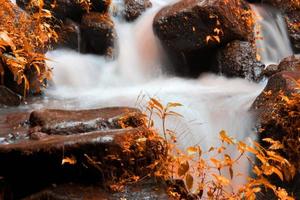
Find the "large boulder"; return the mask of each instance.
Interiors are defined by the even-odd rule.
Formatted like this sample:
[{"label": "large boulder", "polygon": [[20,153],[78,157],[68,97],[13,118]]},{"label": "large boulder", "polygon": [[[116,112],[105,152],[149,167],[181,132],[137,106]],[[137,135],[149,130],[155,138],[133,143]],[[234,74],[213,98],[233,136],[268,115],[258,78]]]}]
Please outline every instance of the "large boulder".
[{"label": "large boulder", "polygon": [[59,37],[57,42],[53,44],[54,48],[68,48],[79,51],[80,49],[81,44],[80,24],[77,23],[70,19],[66,19],[61,25],[61,27],[59,31]]},{"label": "large boulder", "polygon": [[114,24],[109,16],[110,15],[93,12],[92,12],[85,14],[82,19],[81,24],[82,43],[81,52],[86,53],[90,53],[102,55],[106,55],[110,57],[114,57],[114,45],[116,37],[115,29],[114,28]]},{"label": "large boulder", "polygon": [[[115,108],[109,108],[92,110],[72,111],[50,110],[32,112],[28,120],[31,127],[25,131],[16,130],[12,126],[10,130],[6,128],[6,136],[2,134],[0,149],[0,176],[5,177],[6,181],[10,186],[15,199],[34,193],[51,184],[71,182],[88,183],[97,183],[109,188],[112,184],[138,176],[142,177],[147,176],[150,172],[148,166],[155,162],[160,156],[164,155],[162,144],[159,140],[147,139],[153,132],[146,127],[143,122],[144,115],[136,109],[119,107]],[[15,120],[21,127],[24,119],[20,117],[20,121]]]},{"label": "large boulder", "polygon": [[123,13],[125,19],[130,22],[131,21],[133,21],[139,17],[144,11],[152,6],[152,4],[150,0],[124,0],[125,7]]},{"label": "large boulder", "polygon": [[259,78],[261,73],[264,68],[264,64],[257,60],[256,55],[256,51],[252,43],[244,41],[234,41],[227,44],[226,47],[219,50],[217,57],[217,65],[219,72],[227,76],[232,77],[240,77],[245,78],[249,80],[253,80],[257,81]]},{"label": "large boulder", "polygon": [[[155,17],[153,23],[153,28],[155,33],[168,53],[171,56],[170,61],[174,58],[179,61],[172,64],[180,66],[194,68],[189,70],[194,74],[197,72],[206,71],[206,69],[210,67],[210,59],[214,58],[215,49],[233,40],[250,40],[253,36],[253,28],[252,17],[249,5],[242,0],[223,1],[215,0],[182,0],[172,5],[168,6],[159,11]],[[195,63],[195,59],[199,61],[193,66],[189,66],[191,63]]]},{"label": "large boulder", "polygon": [[119,108],[108,108],[89,110],[72,111],[68,110],[47,110],[33,111],[30,116],[29,120],[32,130],[29,132],[41,132],[49,134],[66,135],[71,135],[69,134],[88,132],[100,130],[105,130],[121,128],[120,123],[120,119],[123,118],[129,123],[128,126],[137,127],[143,125],[142,117],[142,113],[138,112],[140,111],[136,109],[123,108],[121,107]]},{"label": "large boulder", "polygon": [[279,72],[286,71],[300,71],[300,56],[298,55],[293,55],[283,59],[278,65],[272,64],[266,67],[267,68],[263,70],[262,75],[268,77],[270,77],[275,74]]}]

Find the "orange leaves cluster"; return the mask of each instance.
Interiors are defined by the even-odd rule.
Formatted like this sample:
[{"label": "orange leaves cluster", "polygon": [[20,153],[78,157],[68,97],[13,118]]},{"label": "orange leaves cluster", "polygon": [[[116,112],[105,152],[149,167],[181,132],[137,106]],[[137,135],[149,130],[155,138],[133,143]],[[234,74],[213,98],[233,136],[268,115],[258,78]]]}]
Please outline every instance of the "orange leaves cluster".
[{"label": "orange leaves cluster", "polygon": [[[38,93],[43,85],[45,79],[49,79],[51,76],[50,69],[45,64],[45,59],[46,59],[41,51],[48,48],[49,40],[57,40],[57,35],[49,21],[52,16],[50,12],[42,8],[43,4],[43,0],[36,1],[32,1],[30,5],[41,6],[39,10],[30,16],[15,6],[8,0],[0,0],[1,7],[0,12],[1,21],[0,24],[0,56],[1,60],[9,69],[13,74],[15,82],[19,85],[23,84],[24,91],[24,95],[31,89]],[[30,78],[28,72],[36,74],[34,80]],[[34,84],[30,81],[39,82],[39,84]],[[34,86],[41,85],[37,88],[31,88]]]},{"label": "orange leaves cluster", "polygon": [[[300,172],[300,142],[299,138],[300,132],[300,93],[294,93],[288,96],[280,92],[277,103],[274,106],[273,114],[274,124],[277,128],[281,131],[279,136],[282,144],[278,146],[277,142],[271,141],[267,141],[270,145],[273,150],[280,149],[290,162],[295,165],[296,169]],[[299,87],[296,86],[296,89],[299,90]],[[299,85],[299,83],[294,83]]]}]

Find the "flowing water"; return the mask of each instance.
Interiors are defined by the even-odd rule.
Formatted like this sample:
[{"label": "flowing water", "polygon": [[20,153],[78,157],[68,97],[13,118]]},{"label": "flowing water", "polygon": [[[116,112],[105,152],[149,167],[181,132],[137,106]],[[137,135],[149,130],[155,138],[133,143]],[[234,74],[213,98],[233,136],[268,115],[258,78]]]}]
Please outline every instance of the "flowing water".
[{"label": "flowing water", "polygon": [[[248,110],[254,100],[264,88],[264,84],[253,83],[243,79],[235,78],[227,78],[210,74],[203,75],[196,79],[186,79],[170,76],[164,72],[160,59],[163,52],[158,41],[153,34],[152,25],[153,18],[159,9],[170,2],[160,0],[152,1],[153,7],[147,11],[134,23],[127,23],[116,17],[114,21],[118,38],[118,58],[114,61],[108,61],[104,57],[92,55],[83,55],[71,50],[56,50],[48,53],[49,65],[53,67],[53,76],[54,86],[47,89],[45,99],[37,100],[33,103],[19,107],[18,110],[27,109],[53,108],[70,109],[95,108],[109,106],[129,106],[144,105],[148,97],[157,97],[164,103],[170,102],[181,102],[184,106],[175,110],[184,116],[184,118],[170,118],[167,122],[167,127],[176,131],[178,135],[178,143],[183,147],[199,144],[205,150],[216,143],[219,131],[225,129],[231,136],[241,139],[254,136],[252,128],[254,119],[252,115]],[[277,19],[279,13],[274,16],[265,15],[261,7],[253,7],[265,19],[260,22],[262,27],[267,26],[263,30],[264,36],[272,39],[257,43],[268,50],[262,54],[264,62],[276,62],[283,57],[291,53],[289,42],[285,42],[285,31],[280,30],[283,28],[281,18]],[[0,112],[10,112],[16,109],[11,107]],[[276,32],[268,29],[274,25],[278,28]],[[161,122],[157,119],[156,123],[159,128]],[[243,171],[247,171],[247,165],[244,165]],[[271,17],[275,17],[275,21],[271,22]],[[275,43],[279,37],[280,44]]]},{"label": "flowing water", "polygon": [[256,43],[259,53],[261,56],[261,60],[265,65],[272,64],[277,64],[281,60],[286,57],[293,55],[293,50],[289,38],[286,25],[284,18],[280,12],[274,8],[270,7],[266,5],[252,5],[252,9],[255,13],[257,22],[255,27],[256,39],[257,37]]}]

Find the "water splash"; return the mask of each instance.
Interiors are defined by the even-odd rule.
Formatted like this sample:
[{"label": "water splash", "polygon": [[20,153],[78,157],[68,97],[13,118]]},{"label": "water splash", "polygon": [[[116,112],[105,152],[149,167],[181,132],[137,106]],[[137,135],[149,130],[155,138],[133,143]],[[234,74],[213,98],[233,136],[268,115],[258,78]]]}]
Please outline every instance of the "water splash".
[{"label": "water splash", "polygon": [[274,8],[270,7],[266,5],[251,5],[252,9],[255,13],[257,21],[255,29],[256,37],[256,44],[258,51],[259,55],[261,56],[261,60],[266,66],[270,64],[277,64],[284,58],[294,54],[292,48],[289,38],[285,21],[282,15],[279,11]]}]

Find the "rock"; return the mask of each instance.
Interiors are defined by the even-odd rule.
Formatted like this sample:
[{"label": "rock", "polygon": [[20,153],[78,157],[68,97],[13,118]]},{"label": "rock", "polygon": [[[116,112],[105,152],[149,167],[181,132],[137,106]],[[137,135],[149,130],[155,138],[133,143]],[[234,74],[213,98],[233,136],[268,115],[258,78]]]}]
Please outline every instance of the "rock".
[{"label": "rock", "polygon": [[75,50],[80,50],[80,40],[81,42],[80,26],[79,24],[75,22],[70,19],[66,19],[62,25],[61,24],[61,28],[58,34],[59,34],[58,42],[55,44],[54,45],[55,47],[60,48],[69,48]]},{"label": "rock", "polygon": [[21,96],[15,93],[6,87],[2,85],[0,85],[0,105],[3,104],[1,105],[12,106],[16,106],[20,105],[20,104],[22,100]]},{"label": "rock", "polygon": [[103,190],[100,186],[96,185],[92,186],[90,185],[68,184],[64,184],[53,187],[53,186],[38,193],[23,199],[26,200],[36,200],[44,199],[66,200],[64,199],[70,200],[74,200],[83,199],[87,200],[94,199],[118,200],[123,199],[137,199],[144,200],[142,199],[161,200],[169,200],[168,195],[166,191],[166,187],[163,183],[156,182],[149,180],[145,181],[138,183],[134,184],[125,187],[124,192],[117,192],[113,193]]},{"label": "rock", "polygon": [[300,9],[300,1],[298,0],[262,0],[263,3],[271,5],[285,12],[288,12],[294,10]]},{"label": "rock", "polygon": [[[80,21],[81,18],[84,13],[85,12],[84,7],[81,6],[79,1],[75,0],[44,0],[44,6],[43,8],[51,11],[55,18],[59,19],[60,20],[64,20],[67,18],[73,19],[75,21]],[[35,9],[37,9],[37,8],[33,8],[33,10],[27,10],[30,8],[28,8],[30,0],[16,0],[17,5],[21,8],[30,12],[35,12]]]},{"label": "rock", "polygon": [[225,75],[231,77],[238,77],[245,78],[249,80],[258,80],[262,70],[264,69],[264,65],[256,59],[256,51],[253,46],[250,42],[242,41],[234,41],[227,44],[225,48],[219,50],[217,57],[217,65],[220,72]]},{"label": "rock", "polygon": [[38,131],[49,134],[69,135],[70,134],[87,132],[101,130],[118,129],[122,128],[120,124],[121,123],[120,118],[126,119],[129,124],[127,126],[136,127],[142,125],[143,121],[138,120],[142,118],[142,114],[139,110],[131,108],[126,108],[120,107],[118,108],[109,108],[89,110],[72,111],[62,110],[47,110],[35,111],[31,113],[29,120],[30,124],[32,128],[31,132],[38,132]]},{"label": "rock", "polygon": [[247,21],[251,19],[249,14],[250,10],[249,6],[243,1],[236,0],[230,1],[207,0],[203,1],[191,0],[183,0],[171,6],[168,6],[159,11],[155,17],[153,24],[154,32],[161,41],[169,47],[171,47],[176,50],[183,51],[189,51],[198,50],[202,48],[208,48],[221,45],[236,39],[247,40],[252,37],[252,24],[250,27]]},{"label": "rock", "polygon": [[12,137],[16,137],[18,135],[27,135],[29,127],[28,122],[29,117],[30,113],[26,112],[19,112],[11,113],[7,114],[3,111],[0,116],[0,137],[1,139],[0,144],[7,143],[8,143],[7,139],[9,139],[9,141]]},{"label": "rock", "polygon": [[267,66],[267,67],[263,72],[262,74],[267,77],[269,77],[279,72],[285,71],[289,71],[293,72],[300,71],[300,56],[298,55],[294,55],[283,59],[278,65],[274,65],[274,64]]},{"label": "rock", "polygon": [[292,55],[294,56],[290,56],[286,58],[285,58],[279,63],[278,68],[279,71],[300,71],[300,55]]},{"label": "rock", "polygon": [[[224,1],[214,0],[204,0],[200,1],[196,0],[182,0],[172,5],[168,6],[159,11],[155,17],[153,23],[154,32],[159,39],[168,54],[171,61],[171,64],[175,66],[175,71],[186,71],[194,76],[211,68],[211,61],[215,59],[216,49],[234,40],[249,40],[253,38],[253,28],[252,17],[248,3],[241,0]],[[184,67],[189,69],[179,69]]]},{"label": "rock", "polygon": [[[94,131],[84,132],[79,132],[79,129],[69,126],[69,133],[62,129],[66,134],[59,133],[57,127],[56,132],[48,131],[48,133],[33,133],[43,137],[35,138],[30,137],[30,132],[29,134],[9,139],[4,144],[0,144],[0,176],[4,176],[12,188],[12,193],[15,194],[17,199],[38,191],[52,183],[78,182],[79,183],[98,183],[107,187],[116,182],[135,176],[145,177],[151,169],[147,167],[165,153],[160,142],[155,140],[148,140],[148,135],[154,133],[143,125],[133,123],[140,120],[137,115],[132,116],[130,113],[134,112],[139,113],[136,109],[124,108],[105,108],[107,109],[98,110],[84,111],[63,111],[49,110],[42,112],[33,112],[30,117],[31,127],[31,131],[48,127],[56,123],[58,128],[61,122],[67,122],[77,126],[77,122],[86,120],[86,125],[95,118],[100,119],[107,124],[114,122],[116,126],[104,129],[98,128]],[[65,118],[69,116],[70,119]]]},{"label": "rock", "polygon": [[82,40],[83,44],[82,45],[81,52],[86,53],[90,53],[102,55],[108,55],[114,47],[114,42],[116,38],[116,35],[113,22],[108,15],[94,12],[90,12],[90,13],[84,15],[82,19],[81,25],[82,31]]},{"label": "rock", "polygon": [[[296,176],[293,180],[289,178],[283,182],[276,178],[271,176],[270,180],[278,186],[285,188],[290,192],[288,193],[299,195],[300,187],[299,183],[300,179],[300,157],[299,153],[300,149],[300,143],[299,139],[300,131],[299,129],[300,125],[300,96],[299,98],[300,90],[299,86],[300,76],[300,71],[293,72],[283,71],[270,77],[267,85],[261,94],[256,99],[251,109],[257,113],[257,127],[259,134],[259,140],[263,147],[267,147],[271,145],[261,140],[265,138],[271,138],[279,141],[283,144],[283,148],[278,152],[291,163],[296,167]],[[290,177],[290,172],[288,172],[288,173]]]},{"label": "rock", "polygon": [[130,21],[134,21],[136,19],[147,9],[151,7],[152,7],[152,2],[151,4],[150,0],[124,0],[125,7],[124,12],[123,14],[125,19],[130,22]]}]

